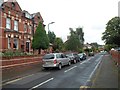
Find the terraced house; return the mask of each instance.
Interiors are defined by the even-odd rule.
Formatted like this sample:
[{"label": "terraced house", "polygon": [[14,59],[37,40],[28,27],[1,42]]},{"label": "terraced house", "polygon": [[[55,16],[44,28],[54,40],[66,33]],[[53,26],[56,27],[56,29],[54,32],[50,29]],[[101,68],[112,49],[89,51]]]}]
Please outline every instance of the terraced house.
[{"label": "terraced house", "polygon": [[[32,14],[31,14],[27,11],[26,10],[22,10],[20,6],[17,1],[13,0],[9,0],[5,2],[3,1],[5,0],[1,0],[0,3],[0,40],[1,46],[0,51],[13,50],[21,50],[25,52],[31,52],[33,51],[31,47],[32,43],[33,35],[39,22],[42,22],[43,24],[43,19],[39,12]],[[44,23],[43,25],[45,26]]]}]

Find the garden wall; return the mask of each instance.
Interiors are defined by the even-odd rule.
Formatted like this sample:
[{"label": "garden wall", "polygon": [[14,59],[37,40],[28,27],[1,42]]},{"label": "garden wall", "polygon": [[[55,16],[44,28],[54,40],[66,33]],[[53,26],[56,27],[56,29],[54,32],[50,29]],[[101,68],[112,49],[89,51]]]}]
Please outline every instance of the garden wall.
[{"label": "garden wall", "polygon": [[115,63],[115,64],[120,65],[120,51],[115,50],[111,50],[113,51],[110,51],[110,55],[111,54],[113,59]]},{"label": "garden wall", "polygon": [[4,57],[3,56],[2,60],[0,60],[0,63],[2,63],[2,68],[1,66],[2,69],[7,68],[19,66],[31,64],[37,63],[41,63],[42,61],[42,56],[17,56],[15,57],[8,57],[10,58],[6,57],[8,58]]}]

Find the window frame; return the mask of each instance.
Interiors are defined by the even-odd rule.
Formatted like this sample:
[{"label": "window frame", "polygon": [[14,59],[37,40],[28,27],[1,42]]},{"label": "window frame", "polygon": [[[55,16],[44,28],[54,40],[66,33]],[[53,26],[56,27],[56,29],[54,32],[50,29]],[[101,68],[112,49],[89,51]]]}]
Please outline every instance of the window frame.
[{"label": "window frame", "polygon": [[6,20],[6,27],[7,29],[11,29],[11,18],[7,17]]},{"label": "window frame", "polygon": [[11,39],[12,38],[8,37],[8,49],[11,49]]},{"label": "window frame", "polygon": [[27,33],[27,24],[25,22],[24,27],[24,32]]},{"label": "window frame", "polygon": [[14,30],[17,31],[18,31],[19,25],[18,20],[14,20]]}]

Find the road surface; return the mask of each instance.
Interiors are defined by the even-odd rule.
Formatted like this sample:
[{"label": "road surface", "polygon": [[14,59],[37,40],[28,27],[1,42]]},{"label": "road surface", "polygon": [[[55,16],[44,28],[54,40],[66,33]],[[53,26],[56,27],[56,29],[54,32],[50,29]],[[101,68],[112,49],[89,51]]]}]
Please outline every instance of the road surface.
[{"label": "road surface", "polygon": [[8,88],[23,88],[28,90],[32,90],[38,88],[77,88],[75,89],[79,90],[78,88],[89,86],[91,85],[91,78],[94,74],[102,59],[103,55],[99,54],[94,55],[96,56],[90,57],[87,59],[81,62],[79,62],[75,64],[71,64],[71,66],[64,66],[61,70],[55,69],[44,70],[44,69],[41,71],[37,73],[33,74],[20,78],[19,78],[15,80],[10,81],[3,84],[3,90],[7,89]]}]

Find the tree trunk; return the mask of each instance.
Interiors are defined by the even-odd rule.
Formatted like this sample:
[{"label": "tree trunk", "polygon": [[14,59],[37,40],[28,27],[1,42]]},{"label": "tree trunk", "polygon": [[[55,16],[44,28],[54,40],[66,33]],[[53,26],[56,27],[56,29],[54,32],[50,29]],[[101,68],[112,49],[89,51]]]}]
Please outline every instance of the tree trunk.
[{"label": "tree trunk", "polygon": [[38,49],[38,54],[41,54],[41,49]]}]

